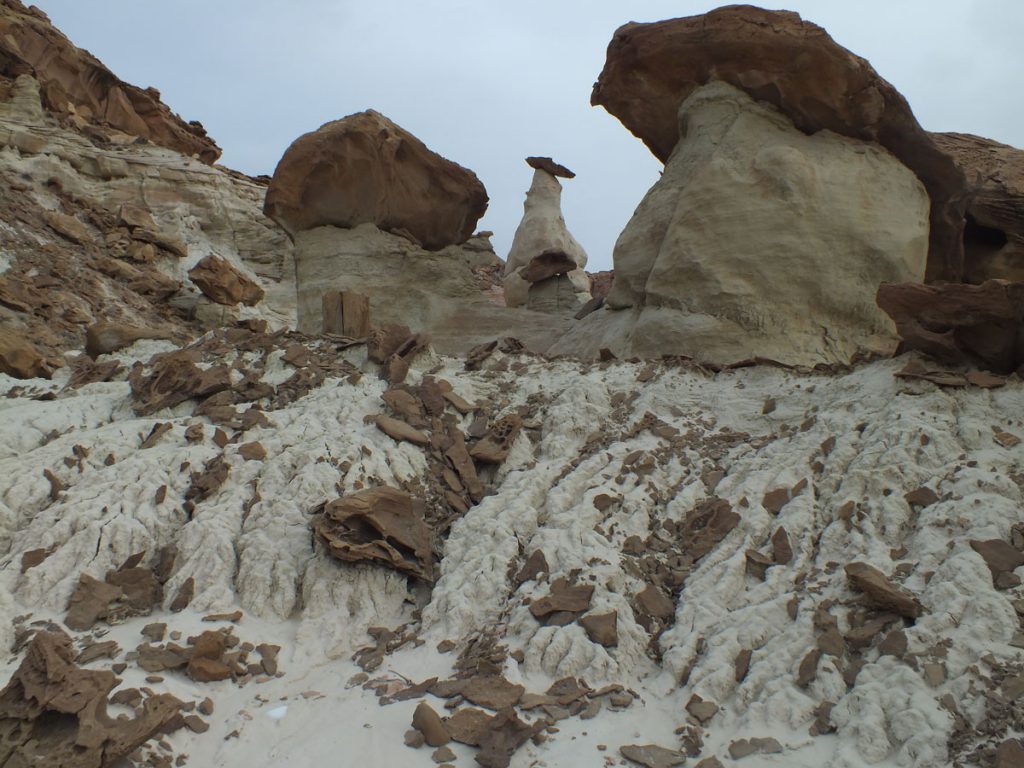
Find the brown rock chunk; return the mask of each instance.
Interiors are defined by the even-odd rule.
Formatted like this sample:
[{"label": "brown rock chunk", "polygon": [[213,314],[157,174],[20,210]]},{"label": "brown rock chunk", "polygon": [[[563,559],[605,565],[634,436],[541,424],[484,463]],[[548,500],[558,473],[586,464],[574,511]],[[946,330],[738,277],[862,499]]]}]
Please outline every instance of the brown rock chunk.
[{"label": "brown rock chunk", "polygon": [[263,289],[256,283],[227,261],[214,254],[210,254],[197,263],[188,273],[189,277],[206,296],[218,304],[233,306],[242,303],[248,306],[254,306],[262,300],[265,294]]},{"label": "brown rock chunk", "polygon": [[413,335],[410,329],[406,326],[398,324],[388,324],[383,326],[372,328],[367,340],[367,352],[369,360],[382,365]]},{"label": "brown rock chunk", "polygon": [[877,296],[877,303],[895,322],[905,348],[919,350],[945,362],[978,364],[998,372],[1011,372],[1023,362],[1017,349],[1017,339],[1024,312],[1024,283],[1010,283],[1003,280],[989,280],[979,285],[948,283],[937,285],[924,285],[913,283],[881,283]]},{"label": "brown rock chunk", "polygon": [[383,432],[397,441],[405,441],[422,446],[429,445],[430,441],[429,436],[425,433],[412,427],[405,422],[384,415],[380,415],[375,418],[375,425]]},{"label": "brown rock chunk", "polygon": [[742,649],[737,655],[735,662],[735,669],[734,678],[737,683],[743,682],[748,672],[752,656],[752,650],[748,649]]},{"label": "brown rock chunk", "polygon": [[617,611],[612,611],[607,613],[586,615],[579,618],[578,623],[583,627],[591,641],[606,647],[617,647]]},{"label": "brown rock chunk", "polygon": [[295,140],[279,162],[267,191],[264,212],[293,236],[301,231],[327,225],[348,228],[369,222],[386,231],[405,230],[430,251],[468,240],[487,207],[487,192],[473,173],[429,150],[421,141],[379,113],[369,110],[327,124]]},{"label": "brown rock chunk", "polygon": [[444,721],[445,728],[454,741],[472,746],[479,746],[481,738],[494,717],[480,709],[472,708],[460,708]]},{"label": "brown rock chunk", "polygon": [[788,534],[784,527],[781,527],[776,530],[771,539],[774,563],[778,565],[787,565],[792,561],[793,553]]},{"label": "brown rock chunk", "polygon": [[675,602],[665,595],[663,591],[649,582],[643,590],[636,595],[635,599],[637,607],[641,613],[652,618],[667,621],[675,617]]},{"label": "brown rock chunk", "polygon": [[501,464],[507,457],[511,447],[522,427],[522,419],[516,414],[510,414],[496,421],[491,427],[486,435],[469,451],[472,458],[483,463],[492,464]]},{"label": "brown rock chunk", "polygon": [[772,559],[754,549],[748,549],[745,554],[746,560],[746,570],[748,574],[764,582],[767,575],[767,571],[774,563]]},{"label": "brown rock chunk", "polygon": [[882,572],[866,563],[856,562],[846,565],[845,571],[851,586],[864,594],[869,603],[880,610],[893,612],[906,618],[915,619],[921,615],[922,607],[919,601],[913,596],[893,584]]},{"label": "brown rock chunk", "polygon": [[313,521],[314,530],[327,546],[331,555],[346,562],[369,562],[387,566],[427,581],[433,579],[432,531],[424,521],[425,506],[422,501],[396,489],[381,487],[360,491],[327,504],[323,513]]},{"label": "brown rock chunk", "polygon": [[1013,738],[1009,738],[1000,743],[996,751],[993,768],[1020,768],[1024,763],[1024,740]]},{"label": "brown rock chunk", "polygon": [[19,333],[10,330],[0,329],[0,373],[19,379],[43,378],[47,379],[51,378],[54,370],[63,366],[62,361],[48,359],[42,355],[36,347]]},{"label": "brown rock chunk", "polygon": [[241,444],[238,448],[238,454],[246,461],[250,461],[254,460],[259,461],[265,460],[267,456],[266,450],[262,444],[256,441]]},{"label": "brown rock chunk", "polygon": [[991,572],[994,581],[1002,574],[1010,573],[1024,564],[1024,554],[1009,544],[999,539],[994,539],[985,541],[971,540],[970,545],[984,560]]},{"label": "brown rock chunk", "polygon": [[262,667],[266,674],[273,676],[278,674],[278,655],[281,649],[279,645],[265,644],[260,644],[256,646],[256,651],[260,654]]},{"label": "brown rock chunk", "polygon": [[129,567],[107,573],[105,581],[109,584],[119,587],[123,591],[122,602],[137,613],[146,613],[163,600],[163,589],[150,569],[142,567]]},{"label": "brown rock chunk", "polygon": [[580,585],[572,584],[564,577],[556,580],[551,584],[548,595],[532,603],[529,608],[532,615],[541,622],[554,614],[561,612],[576,614],[584,612],[589,608],[594,589],[593,585]]},{"label": "brown rock chunk", "polygon": [[575,177],[575,173],[564,166],[555,162],[549,157],[540,157],[532,156],[526,158],[526,163],[532,168],[545,171],[554,176],[570,179]]},{"label": "brown rock chunk", "polygon": [[113,718],[107,714],[108,695],[119,681],[112,672],[81,669],[75,665],[72,642],[64,633],[39,631],[33,638],[25,657],[0,695],[0,730],[4,735],[0,754],[8,764],[78,768],[112,765],[125,758],[150,739],[159,736],[177,717],[183,702],[168,694],[152,695],[143,702],[141,711],[134,716]]},{"label": "brown rock chunk", "polygon": [[231,667],[222,660],[210,658],[200,657],[191,659],[187,666],[187,672],[191,679],[197,682],[212,682],[230,679],[233,675]]},{"label": "brown rock chunk", "polygon": [[124,348],[141,339],[171,339],[172,335],[169,331],[156,328],[135,327],[121,323],[105,321],[99,321],[88,326],[86,330],[86,341],[85,350],[90,357],[95,358],[102,354],[108,354]]},{"label": "brown rock chunk", "polygon": [[796,684],[799,688],[807,688],[816,677],[818,664],[823,653],[821,649],[815,648],[806,655],[801,662],[798,669]]},{"label": "brown rock chunk", "polygon": [[475,759],[483,768],[507,768],[515,751],[546,726],[546,721],[542,719],[531,725],[520,720],[513,709],[509,708],[498,713],[490,722],[480,738],[480,750]]},{"label": "brown rock chunk", "polygon": [[514,580],[517,587],[530,580],[537,580],[541,574],[549,574],[550,570],[544,554],[542,550],[536,550],[530,554]]},{"label": "brown rock chunk", "polygon": [[512,683],[497,674],[492,676],[475,676],[462,686],[460,693],[467,700],[479,706],[494,710],[499,710],[517,705],[525,692],[525,687]]},{"label": "brown rock chunk", "polygon": [[448,743],[451,738],[441,718],[433,708],[426,701],[421,701],[415,709],[411,725],[422,734],[427,744],[432,747],[439,747]]},{"label": "brown rock chunk", "polygon": [[963,271],[964,174],[918,124],[906,100],[865,61],[835,43],[823,29],[791,12],[765,10],[746,5],[720,8],[703,15],[645,24],[630,23],[617,30],[608,48],[606,64],[593,89],[591,104],[603,106],[646,144],[659,159],[666,162],[679,138],[677,108],[691,93],[712,79],[721,80],[777,108],[808,135],[824,130],[882,145],[921,179],[932,202],[927,280],[959,280]]},{"label": "brown rock chunk", "polygon": [[68,612],[65,619],[65,624],[70,628],[77,631],[84,631],[90,629],[97,621],[106,617],[110,612],[114,604],[121,598],[123,593],[120,587],[102,582],[84,573],[80,575],[78,586],[70,599]]},{"label": "brown rock chunk", "polygon": [[47,549],[39,548],[23,552],[21,560],[21,573],[24,573],[31,568],[41,564],[52,552]]},{"label": "brown rock chunk", "polygon": [[920,487],[905,494],[904,498],[909,505],[918,506],[924,508],[938,502],[940,498],[934,490],[926,487]]},{"label": "brown rock chunk", "polygon": [[183,350],[154,357],[148,376],[140,363],[135,366],[129,376],[129,381],[136,404],[134,408],[138,415],[148,415],[163,408],[171,407],[191,398],[203,398],[231,388],[230,369],[225,365],[217,365],[204,369],[197,367],[191,351]]},{"label": "brown rock chunk", "polygon": [[96,237],[92,230],[84,223],[75,217],[56,211],[46,211],[42,216],[51,229],[72,242],[84,245],[96,244]]},{"label": "brown rock chunk", "polygon": [[188,577],[180,586],[169,607],[171,611],[176,613],[185,609],[189,604],[194,595],[195,583],[193,577]]},{"label": "brown rock chunk", "polygon": [[684,764],[687,757],[685,753],[650,744],[648,745],[627,745],[620,747],[619,751],[621,755],[632,763],[649,768],[671,768]]},{"label": "brown rock chunk", "polygon": [[688,702],[686,706],[687,712],[703,725],[710,721],[718,711],[718,706],[714,702],[705,700],[698,695],[694,694]]}]

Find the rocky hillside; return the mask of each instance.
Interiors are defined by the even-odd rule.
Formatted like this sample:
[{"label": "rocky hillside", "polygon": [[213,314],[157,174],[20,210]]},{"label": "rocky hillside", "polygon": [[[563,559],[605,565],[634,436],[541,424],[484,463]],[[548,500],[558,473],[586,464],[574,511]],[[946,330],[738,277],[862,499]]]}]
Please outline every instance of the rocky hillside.
[{"label": "rocky hillside", "polygon": [[[593,94],[667,164],[616,245],[615,271],[591,278],[560,208],[561,183],[573,173],[550,158],[527,158],[535,173],[512,251],[503,263],[475,227],[488,198],[477,177],[374,111],[344,117],[296,139],[268,184],[214,165],[216,145],[149,93],[121,82],[35,11],[10,0],[0,5],[0,182],[0,768],[333,765],[877,767],[1024,766],[1024,484],[1023,283],[1018,282],[1022,152],[973,136],[925,133],[900,95],[866,63],[794,14],[735,6],[698,17],[620,28]],[[815,62],[819,83],[786,65],[796,56]]]}]

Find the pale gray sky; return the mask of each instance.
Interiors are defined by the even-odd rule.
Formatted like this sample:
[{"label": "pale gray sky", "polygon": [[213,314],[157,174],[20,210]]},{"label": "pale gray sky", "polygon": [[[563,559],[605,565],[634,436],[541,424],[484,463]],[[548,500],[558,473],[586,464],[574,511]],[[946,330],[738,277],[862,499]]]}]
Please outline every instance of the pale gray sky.
[{"label": "pale gray sky", "polygon": [[[701,1],[525,0],[502,3],[485,0],[176,0],[169,2],[125,0],[35,0],[72,42],[91,51],[123,80],[159,89],[166,103],[187,120],[199,119],[224,150],[222,163],[250,174],[271,173],[290,141],[326,122],[370,107],[379,110],[445,156],[475,171],[487,187],[492,202],[479,228],[494,230],[496,251],[504,258],[519,220],[532,171],[522,160],[528,155],[550,155],[578,174],[564,184],[563,207],[568,226],[589,253],[591,270],[610,268],[613,243],[662,167],[646,148],[602,108],[590,108],[589,97],[614,30],[628,20],[651,21],[703,13],[721,4]],[[929,130],[972,132],[1024,148],[1024,0],[765,0],[762,7],[790,9],[825,27],[837,42],[865,58],[907,97],[920,122]]]}]

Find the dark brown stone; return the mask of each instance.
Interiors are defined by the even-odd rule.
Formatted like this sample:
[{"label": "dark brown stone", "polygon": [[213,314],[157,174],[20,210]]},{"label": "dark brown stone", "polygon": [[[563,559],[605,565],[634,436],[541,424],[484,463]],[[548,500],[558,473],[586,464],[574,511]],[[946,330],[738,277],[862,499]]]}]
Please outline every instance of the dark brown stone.
[{"label": "dark brown stone", "polygon": [[291,234],[325,225],[348,228],[369,222],[384,230],[405,230],[427,249],[434,250],[469,239],[488,204],[486,189],[472,172],[429,150],[421,141],[380,114],[371,110],[334,121],[296,139],[284,154],[275,171],[266,195],[264,212]]}]

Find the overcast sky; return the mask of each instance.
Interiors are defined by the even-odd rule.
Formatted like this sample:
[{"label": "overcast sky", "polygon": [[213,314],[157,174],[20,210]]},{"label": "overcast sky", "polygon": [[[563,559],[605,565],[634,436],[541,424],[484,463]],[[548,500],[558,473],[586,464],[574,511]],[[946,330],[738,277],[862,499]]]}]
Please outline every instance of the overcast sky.
[{"label": "overcast sky", "polygon": [[[484,0],[173,0],[35,0],[72,42],[91,51],[122,79],[142,87],[155,86],[169,106],[187,120],[199,119],[224,150],[222,163],[250,174],[270,173],[293,139],[334,119],[372,107],[383,113],[441,154],[477,172],[492,199],[479,228],[495,231],[494,247],[504,259],[519,219],[532,171],[523,161],[527,155],[550,155],[576,172],[578,178],[564,182],[563,209],[570,230],[589,253],[591,270],[610,268],[613,243],[662,167],[646,148],[603,109],[589,106],[590,90],[603,65],[606,48],[616,28],[629,20],[651,21],[703,13],[720,4],[695,0],[625,2],[610,0],[519,0],[507,3]],[[865,58],[908,99],[920,122],[929,130],[971,132],[1024,148],[1024,0],[794,0],[759,3],[766,8],[788,8],[825,27],[837,42]]]}]

